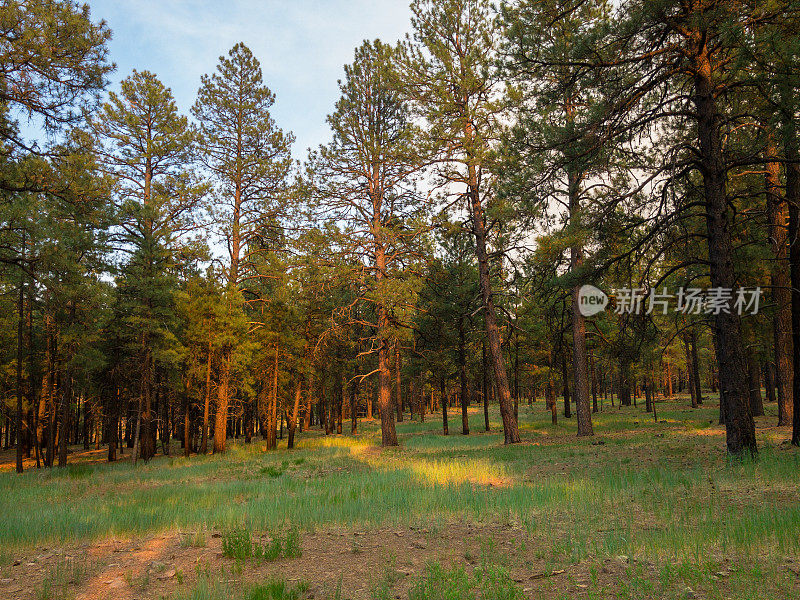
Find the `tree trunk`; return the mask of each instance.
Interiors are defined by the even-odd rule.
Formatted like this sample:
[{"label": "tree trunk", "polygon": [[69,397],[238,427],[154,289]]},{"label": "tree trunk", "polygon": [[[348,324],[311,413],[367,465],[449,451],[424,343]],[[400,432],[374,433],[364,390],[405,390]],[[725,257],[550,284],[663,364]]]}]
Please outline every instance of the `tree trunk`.
[{"label": "tree trunk", "polygon": [[277,408],[278,376],[279,346],[276,342],[273,366],[272,382],[269,394],[269,404],[267,414],[267,438],[266,442],[267,450],[273,450],[277,448],[277,427],[278,413]]},{"label": "tree trunk", "polygon": [[764,378],[767,401],[769,403],[776,402],[775,391],[775,385],[773,376],[772,365],[768,360],[763,363],[762,368]]},{"label": "tree trunk", "polygon": [[[585,319],[580,311],[579,296],[580,286],[575,285],[572,290],[571,324],[573,341],[572,350],[575,404],[577,419],[577,436],[593,436],[593,430],[590,403],[590,388],[588,358],[586,342]],[[581,175],[573,169],[568,169],[568,183],[570,222],[573,229],[580,227],[580,187]],[[573,274],[579,270],[583,262],[583,248],[578,243],[571,245],[570,254],[570,270]],[[565,416],[570,417],[569,409],[565,401]],[[578,232],[573,230],[573,237],[578,238]]]},{"label": "tree trunk", "polygon": [[440,375],[440,391],[442,411],[443,425],[443,435],[449,435],[448,420],[448,415],[447,408],[448,410],[448,405],[446,397],[446,386],[445,379],[444,375]]},{"label": "tree trunk", "polygon": [[[23,377],[22,373],[23,355],[24,308],[25,288],[25,276],[21,269],[17,308],[18,315],[17,330],[17,350],[16,373],[16,432],[17,436],[16,451],[16,473],[23,473],[23,443],[22,426],[23,420],[22,416],[23,410]],[[22,255],[24,261],[25,251],[25,231],[23,228],[22,245]]]},{"label": "tree trunk", "polygon": [[689,378],[689,385],[688,383],[691,399],[691,408],[698,408],[698,400],[696,388],[694,381],[694,367],[692,357],[692,348],[690,338],[690,336],[693,331],[690,334],[690,327],[683,330],[683,339],[688,369],[687,373]]},{"label": "tree trunk", "polygon": [[[484,319],[493,375],[498,394],[498,399],[504,431],[504,440],[506,444],[518,443],[520,439],[517,422],[513,414],[513,408],[504,358],[502,352],[500,329],[497,322],[489,265],[489,259],[486,247],[486,233],[484,212],[478,186],[478,178],[475,166],[471,163],[468,167],[469,173],[468,198],[469,198],[478,266]],[[471,139],[471,131],[466,134]]]},{"label": "tree trunk", "polygon": [[564,416],[567,418],[571,418],[571,404],[567,362],[565,352],[561,352],[562,380],[563,388]]},{"label": "tree trunk", "polygon": [[357,415],[358,409],[357,401],[358,387],[358,379],[354,379],[350,387],[350,401],[351,423],[351,434],[356,434],[358,421]]},{"label": "tree trunk", "polygon": [[295,389],[294,403],[288,425],[288,436],[287,445],[288,449],[294,449],[294,440],[298,419],[302,390],[302,379],[298,376]]},{"label": "tree trunk", "polygon": [[[733,249],[726,183],[727,171],[723,156],[720,129],[721,116],[717,108],[714,86],[711,79],[713,68],[709,59],[707,41],[702,35],[694,59],[694,103],[696,107],[701,169],[704,188],[711,286],[734,291],[737,282],[733,262]],[[740,318],[729,301],[729,312],[721,311],[714,316],[714,326],[717,338],[717,361],[719,369],[721,403],[724,407],[728,453],[737,457],[748,451],[751,455],[757,454],[755,427],[750,407]]]},{"label": "tree trunk", "polygon": [[228,361],[226,357],[222,358],[217,389],[217,402],[215,414],[215,418],[213,448],[213,453],[224,453],[227,436],[229,394],[230,370],[226,366]]},{"label": "tree trunk", "polygon": [[403,406],[401,380],[401,360],[399,344],[396,340],[394,346],[395,371],[394,373],[395,381],[395,402],[397,414],[397,422],[403,422]]},{"label": "tree trunk", "polygon": [[491,392],[489,381],[489,372],[487,368],[487,360],[485,343],[482,344],[482,384],[483,406],[484,420],[485,432],[490,432],[489,413],[489,408],[488,410]]},{"label": "tree trunk", "polygon": [[515,421],[519,421],[518,413],[519,403],[519,335],[517,331],[515,335],[515,348],[514,371],[514,417]]},{"label": "tree trunk", "polygon": [[458,322],[459,340],[458,353],[459,369],[460,391],[460,399],[462,419],[462,435],[470,435],[467,407],[468,395],[468,388],[466,368],[466,360],[465,337],[463,317],[460,317]]},{"label": "tree trunk", "polygon": [[590,355],[590,372],[591,382],[592,404],[592,412],[597,414],[598,410],[597,380],[596,376],[595,363],[594,355],[593,351]]},{"label": "tree trunk", "polygon": [[553,384],[552,375],[554,364],[552,347],[548,354],[548,372],[546,388],[546,404],[547,408],[551,413],[551,422],[553,425],[557,425],[558,417],[557,405],[555,391],[555,387]]},{"label": "tree trunk", "polygon": [[72,378],[70,373],[66,372],[64,375],[63,393],[61,395],[59,436],[59,443],[58,466],[64,468],[67,464],[67,451],[69,439],[70,423],[70,405],[72,393]]},{"label": "tree trunk", "polygon": [[107,458],[108,462],[112,462],[116,461],[117,455],[117,448],[119,441],[119,433],[118,424],[120,417],[120,405],[121,407],[120,389],[118,385],[114,385],[115,393],[114,399],[111,402],[108,410],[107,421],[108,451]]},{"label": "tree trunk", "polygon": [[201,439],[201,443],[200,454],[207,454],[208,448],[209,417],[211,389],[211,361],[212,357],[211,344],[211,338],[209,334],[208,346],[208,350],[206,370],[206,377],[205,396],[203,416],[203,429]]},{"label": "tree trunk", "polygon": [[337,418],[336,428],[337,434],[341,435],[343,430],[343,411],[345,384],[342,378],[338,378],[337,381],[338,387],[336,395],[336,420]]},{"label": "tree trunk", "polygon": [[[775,384],[777,388],[778,418],[778,426],[791,425],[793,412],[792,402],[793,368],[792,313],[792,298],[788,259],[789,249],[787,233],[788,205],[781,195],[780,164],[772,159],[766,166],[765,181],[769,227],[769,238],[774,258],[771,264],[771,275],[772,296],[775,306],[773,318],[773,333],[775,364]],[[771,159],[779,153],[774,140],[771,136],[768,140],[767,158]]]},{"label": "tree trunk", "polygon": [[[784,116],[784,146],[786,162],[786,197],[789,213],[789,224],[788,237],[790,245],[789,252],[789,263],[791,292],[791,314],[793,349],[793,374],[800,373],[800,312],[800,148],[798,148],[798,137],[795,122],[795,108],[789,114]],[[800,447],[800,377],[793,377],[792,390],[792,422],[793,426],[791,444]],[[784,103],[790,107],[794,107],[793,91],[786,91],[782,94]]]},{"label": "tree trunk", "polygon": [[761,385],[758,361],[755,359],[752,349],[748,354],[748,375],[750,410],[753,416],[764,416],[764,411],[761,393]]}]

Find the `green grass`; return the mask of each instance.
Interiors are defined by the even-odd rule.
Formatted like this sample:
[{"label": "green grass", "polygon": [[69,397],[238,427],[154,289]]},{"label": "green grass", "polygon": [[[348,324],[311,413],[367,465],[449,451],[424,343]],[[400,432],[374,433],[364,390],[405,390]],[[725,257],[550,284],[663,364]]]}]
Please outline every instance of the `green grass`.
[{"label": "green grass", "polygon": [[293,586],[278,578],[272,578],[264,583],[256,584],[249,583],[230,578],[229,573],[220,579],[216,579],[206,575],[199,577],[196,583],[187,590],[183,590],[174,596],[174,600],[300,600],[307,597],[308,584],[301,582]]},{"label": "green grass", "polygon": [[91,575],[95,568],[94,564],[85,559],[59,558],[54,565],[50,566],[41,582],[36,588],[34,593],[36,600],[67,600],[72,597],[71,586],[80,585]]},{"label": "green grass", "polygon": [[464,567],[457,566],[449,569],[441,566],[438,562],[427,565],[424,575],[415,582],[408,593],[409,600],[475,600],[479,598],[483,600],[522,600],[526,597],[521,587],[511,580],[509,575],[503,568],[493,564],[486,564],[469,574]]},{"label": "green grass", "polygon": [[[4,514],[0,524],[0,548],[21,548],[50,543],[80,542],[111,535],[136,535],[168,530],[234,532],[296,531],[297,540],[280,539],[282,553],[299,551],[299,532],[332,525],[348,526],[427,524],[441,528],[450,520],[466,520],[520,527],[537,542],[537,555],[555,566],[624,555],[664,566],[664,581],[675,580],[677,566],[688,562],[708,580],[710,569],[724,558],[766,569],[787,557],[800,555],[800,453],[781,442],[774,428],[759,433],[761,451],[759,461],[728,462],[715,403],[692,411],[684,400],[658,403],[658,423],[640,407],[613,408],[594,416],[595,438],[576,438],[575,418],[552,425],[542,403],[519,407],[523,444],[504,447],[495,405],[491,433],[482,433],[483,414],[472,414],[471,436],[462,436],[455,411],[451,415],[451,436],[441,436],[441,415],[427,415],[425,423],[406,421],[398,426],[401,447],[380,450],[377,424],[361,424],[358,436],[325,436],[317,430],[301,433],[298,449],[264,453],[261,444],[233,444],[226,455],[161,458],[134,467],[130,463],[75,465],[68,468],[0,474],[0,494],[4,499]],[[647,597],[631,572],[629,597]],[[729,579],[741,578],[743,591],[752,577],[740,572]],[[774,426],[774,413],[763,421]]]},{"label": "green grass", "polygon": [[245,529],[235,529],[222,534],[222,547],[224,556],[241,560],[252,558],[268,561],[273,561],[282,558],[299,558],[302,554],[299,531],[292,526],[283,538],[280,533],[273,534],[269,543],[264,545],[252,539],[251,532]]}]

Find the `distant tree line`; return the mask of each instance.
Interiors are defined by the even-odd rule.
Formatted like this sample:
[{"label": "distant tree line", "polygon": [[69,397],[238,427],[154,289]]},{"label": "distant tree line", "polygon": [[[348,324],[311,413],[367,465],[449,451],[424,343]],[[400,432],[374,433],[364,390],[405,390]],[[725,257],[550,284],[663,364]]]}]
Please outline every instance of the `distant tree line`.
[{"label": "distant tree line", "polygon": [[[792,427],[792,444],[800,441],[800,315],[800,110],[800,3],[699,0],[519,0],[494,6],[487,0],[413,0],[410,36],[393,46],[374,39],[358,47],[339,84],[340,96],[328,118],[331,137],[301,164],[292,159],[293,134],[282,130],[269,113],[276,97],[265,83],[258,60],[243,43],[236,44],[202,80],[189,115],[181,114],[169,88],[152,72],[135,70],[109,91],[108,26],[73,0],[27,0],[0,6],[0,336],[0,442],[16,449],[17,472],[29,457],[39,466],[67,465],[70,445],[107,449],[109,462],[126,453],[145,461],[179,443],[184,454],[225,451],[228,438],[262,438],[268,450],[286,435],[290,449],[304,429],[320,427],[328,434],[358,431],[358,418],[379,418],[383,446],[398,444],[395,422],[440,413],[444,434],[452,433],[447,408],[461,408],[460,433],[469,434],[468,407],[481,404],[487,432],[491,405],[497,405],[506,444],[520,442],[519,403],[541,402],[553,419],[576,417],[578,436],[594,435],[593,412],[644,402],[657,419],[657,399],[685,392],[693,408],[719,393],[719,421],[726,427],[727,453],[757,455],[755,420],[767,403],[777,403],[778,425]],[[580,309],[580,289],[587,283],[604,290],[637,290],[643,310],[627,310],[619,291],[605,312],[587,318]],[[717,300],[668,311],[652,299],[682,303],[681,289],[717,290]],[[763,290],[758,310],[740,311],[741,288]]]}]

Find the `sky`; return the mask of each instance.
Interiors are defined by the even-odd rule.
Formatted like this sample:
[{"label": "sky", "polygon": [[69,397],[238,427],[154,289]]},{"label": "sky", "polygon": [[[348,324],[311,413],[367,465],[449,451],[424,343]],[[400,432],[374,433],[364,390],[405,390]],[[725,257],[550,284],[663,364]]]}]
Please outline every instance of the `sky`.
[{"label": "sky", "polygon": [[114,34],[109,46],[110,58],[118,67],[110,78],[112,91],[134,69],[152,71],[172,90],[180,109],[187,114],[195,98],[202,74],[213,72],[220,56],[227,53],[236,42],[244,42],[261,63],[265,83],[277,96],[271,114],[280,128],[294,132],[297,140],[293,149],[294,158],[304,159],[308,146],[314,148],[329,139],[326,119],[338,97],[337,80],[343,76],[343,65],[352,61],[354,49],[365,39],[379,38],[386,42],[393,42],[404,37],[409,28],[410,11],[406,0],[88,0],[94,21],[104,19]]}]

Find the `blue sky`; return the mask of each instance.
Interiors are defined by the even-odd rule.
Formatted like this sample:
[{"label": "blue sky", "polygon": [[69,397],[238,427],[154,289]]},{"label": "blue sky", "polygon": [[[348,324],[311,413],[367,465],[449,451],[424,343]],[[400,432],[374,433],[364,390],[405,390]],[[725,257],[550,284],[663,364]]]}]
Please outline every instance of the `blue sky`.
[{"label": "blue sky", "polygon": [[111,90],[134,69],[153,71],[172,90],[181,110],[187,112],[194,100],[201,74],[214,71],[219,57],[240,41],[247,44],[261,63],[265,82],[276,95],[273,116],[280,127],[293,132],[298,137],[293,152],[296,158],[303,158],[307,147],[315,147],[329,138],[325,119],[338,96],[337,80],[342,76],[344,64],[352,61],[353,51],[364,39],[380,38],[389,43],[403,37],[408,29],[410,13],[407,0],[173,0],[89,0],[93,20],[105,19],[113,32],[109,56],[118,68],[112,76]]}]

